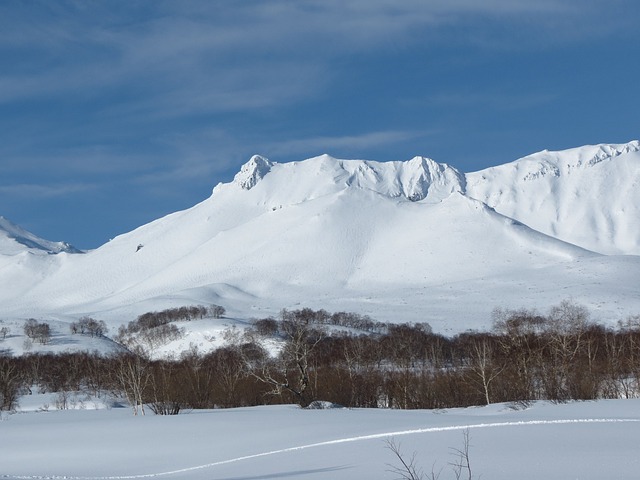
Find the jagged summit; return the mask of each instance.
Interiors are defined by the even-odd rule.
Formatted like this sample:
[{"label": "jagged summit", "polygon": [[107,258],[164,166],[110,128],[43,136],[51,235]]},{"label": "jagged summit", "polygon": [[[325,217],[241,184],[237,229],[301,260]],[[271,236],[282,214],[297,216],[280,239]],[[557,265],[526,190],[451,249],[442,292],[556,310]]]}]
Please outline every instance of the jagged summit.
[{"label": "jagged summit", "polygon": [[[279,164],[256,154],[245,164],[234,178],[234,183],[245,190],[250,190],[269,174],[272,184],[264,188],[276,191],[290,189],[299,191],[306,187],[309,192],[315,192],[309,198],[345,188],[357,188],[371,191],[392,198],[402,197],[412,201],[421,201],[427,199],[435,202],[440,201],[455,192],[464,192],[464,175],[454,168],[425,157],[418,156],[406,161],[383,162],[364,160],[343,160],[324,155],[297,162]],[[325,192],[320,191],[324,187]]]},{"label": "jagged summit", "polygon": [[429,158],[417,156],[408,161],[400,162],[342,161],[343,168],[350,173],[347,185],[369,189],[391,197],[403,197],[412,201],[420,201],[426,199],[433,201],[440,201],[455,192],[463,192],[464,176],[454,168],[447,165],[438,163]]},{"label": "jagged summit", "polygon": [[244,189],[249,190],[255,186],[271,169],[274,163],[262,156],[258,155],[253,155],[249,161],[242,166],[240,171],[234,176],[234,182]]},{"label": "jagged summit", "polygon": [[4,217],[0,215],[0,254],[14,254],[25,250],[25,248],[32,250],[40,251],[53,254],[64,252],[69,253],[82,253],[82,251],[65,242],[54,242],[43,239],[15,224]]},{"label": "jagged summit", "polygon": [[[456,193],[481,201],[498,212],[546,234],[589,250],[605,254],[640,254],[640,190],[636,187],[640,182],[640,142],[634,141],[623,144],[608,144],[590,145],[562,151],[541,151],[506,164],[467,174],[463,174],[451,166],[420,156],[404,161],[383,162],[364,160],[345,160],[323,155],[305,160],[280,164],[259,156],[252,157],[237,174],[233,184],[251,192],[242,201],[268,211],[290,205],[299,205],[312,200],[350,190],[373,193],[394,201],[438,203]],[[232,189],[226,197],[229,202],[238,201]]]}]

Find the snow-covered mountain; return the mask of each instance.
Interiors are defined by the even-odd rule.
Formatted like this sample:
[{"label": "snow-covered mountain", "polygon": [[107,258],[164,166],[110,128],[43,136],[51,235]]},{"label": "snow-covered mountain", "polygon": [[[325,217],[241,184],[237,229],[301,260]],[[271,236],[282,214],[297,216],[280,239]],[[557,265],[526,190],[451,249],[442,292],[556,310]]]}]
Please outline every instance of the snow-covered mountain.
[{"label": "snow-covered mountain", "polygon": [[[449,166],[420,156],[405,162],[342,161],[325,155],[303,161],[280,164],[259,156],[252,157],[230,183],[217,185],[208,199],[190,209],[171,214],[118,237],[99,248],[83,255],[30,256],[0,267],[0,281],[8,287],[0,291],[0,317],[50,315],[65,319],[90,314],[114,323],[123,323],[140,313],[184,304],[213,303],[224,305],[231,316],[246,318],[275,314],[282,308],[308,307],[354,311],[388,321],[429,321],[439,331],[457,331],[490,324],[490,312],[495,306],[545,308],[568,297],[588,306],[605,321],[640,312],[640,294],[635,287],[640,279],[640,237],[638,233],[638,193],[632,188],[640,173],[640,155],[637,141],[626,145],[603,145],[553,153],[543,152],[500,167],[466,175]],[[627,256],[603,255],[624,252]]]},{"label": "snow-covered mountain", "polygon": [[27,251],[33,251],[55,254],[62,252],[71,253],[80,253],[82,252],[66,242],[54,242],[43,239],[29,232],[0,215],[0,254],[5,255],[9,255],[18,254]]},{"label": "snow-covered mountain", "polygon": [[636,141],[627,144],[589,146],[558,152],[543,151],[510,163],[466,175],[468,195],[487,204],[506,216],[516,219],[541,232],[594,251],[606,254],[627,254],[640,255],[640,143]]}]

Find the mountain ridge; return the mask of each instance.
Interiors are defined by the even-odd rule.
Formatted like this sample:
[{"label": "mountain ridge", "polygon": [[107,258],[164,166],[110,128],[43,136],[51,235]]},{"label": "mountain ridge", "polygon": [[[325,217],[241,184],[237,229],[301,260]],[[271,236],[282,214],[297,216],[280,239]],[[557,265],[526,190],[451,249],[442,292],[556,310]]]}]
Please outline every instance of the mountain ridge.
[{"label": "mountain ridge", "polygon": [[640,142],[633,141],[625,144],[603,144],[581,147],[558,152],[542,151],[506,164],[466,174],[467,182],[466,193],[494,208],[499,212],[518,220],[546,234],[603,254],[640,254],[640,188]]},{"label": "mountain ridge", "polygon": [[[573,235],[579,240],[593,231],[602,232],[596,244],[602,251],[608,230],[596,221],[622,205],[623,195],[636,180],[639,150],[637,141],[621,146],[590,146],[563,152],[541,152],[503,166],[467,174],[422,156],[402,163],[336,159],[325,155],[297,162],[278,163],[261,156],[251,157],[230,183],[218,184],[208,198],[186,210],[170,214],[117,237],[83,256],[53,255],[24,261],[1,259],[0,280],[10,287],[0,293],[0,316],[57,315],[68,319],[88,314],[118,323],[132,315],[171,306],[198,303],[220,303],[236,318],[274,315],[281,309],[299,305],[337,310],[353,310],[387,321],[429,321],[442,330],[490,321],[490,311],[497,306],[523,307],[556,303],[567,297],[582,301],[615,319],[640,311],[640,297],[634,289],[620,288],[621,265],[626,264],[625,281],[640,280],[640,258],[632,253],[637,246],[634,226],[625,215],[614,226],[619,230],[627,221],[628,258],[622,259],[536,227],[536,222],[562,228],[566,200],[575,216],[593,215],[593,221]],[[565,175],[545,174],[525,179],[525,173],[567,164],[580,161],[583,170],[573,168]],[[600,205],[586,201],[584,207],[572,197],[577,187],[598,192]],[[518,198],[526,206],[506,213],[510,198]],[[614,192],[605,181],[616,182]],[[451,315],[458,320],[452,328]]]},{"label": "mountain ridge", "polygon": [[233,182],[245,190],[251,190],[273,170],[293,170],[297,167],[309,166],[307,174],[318,176],[329,171],[338,186],[364,188],[392,197],[402,196],[412,201],[419,201],[429,196],[429,189],[446,189],[441,195],[463,190],[464,175],[454,168],[444,163],[439,163],[427,157],[417,156],[407,161],[380,162],[368,160],[352,160],[338,159],[325,154],[298,162],[278,163],[256,154],[245,164],[235,176]]},{"label": "mountain ridge", "polygon": [[51,254],[57,254],[62,252],[69,253],[83,253],[83,252],[67,242],[55,242],[44,239],[26,230],[1,215],[0,217],[0,253],[9,254],[9,252],[17,253],[23,250],[16,245],[12,245],[12,241],[32,251],[35,250]]}]

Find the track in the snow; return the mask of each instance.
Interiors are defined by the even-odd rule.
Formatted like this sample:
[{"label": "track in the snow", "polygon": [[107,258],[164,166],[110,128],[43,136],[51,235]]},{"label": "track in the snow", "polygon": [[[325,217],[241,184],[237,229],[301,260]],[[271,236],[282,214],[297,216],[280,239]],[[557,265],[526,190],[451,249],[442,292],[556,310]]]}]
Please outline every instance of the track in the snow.
[{"label": "track in the snow", "polygon": [[486,423],[425,428],[381,433],[337,439],[247,455],[196,466],[162,472],[135,475],[103,476],[41,475],[0,475],[0,479],[9,480],[131,480],[160,477],[183,474],[199,470],[207,469],[222,465],[239,462],[246,460],[325,446],[384,438],[417,434],[446,431],[487,428],[541,425],[596,423],[619,423],[640,422],[640,419],[615,419],[601,418],[598,419],[535,420],[530,421]]}]

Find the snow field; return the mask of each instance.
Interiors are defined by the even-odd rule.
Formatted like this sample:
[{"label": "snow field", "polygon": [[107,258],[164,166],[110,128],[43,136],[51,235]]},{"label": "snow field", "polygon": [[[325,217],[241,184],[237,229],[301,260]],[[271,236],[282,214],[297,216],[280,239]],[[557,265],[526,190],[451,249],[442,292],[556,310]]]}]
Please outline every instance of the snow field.
[{"label": "snow field", "polygon": [[384,441],[393,438],[408,457],[416,451],[418,463],[427,471],[443,469],[441,478],[451,478],[448,463],[454,460],[451,450],[462,446],[463,431],[468,429],[470,437],[469,455],[474,474],[493,479],[633,478],[640,462],[639,399],[559,404],[537,403],[525,410],[513,410],[506,405],[439,411],[413,411],[354,409],[305,410],[292,406],[260,407],[193,412],[173,417],[134,417],[129,409],[70,411],[27,413],[4,416],[0,431],[3,479],[67,478],[88,479],[184,478],[188,480],[203,479],[349,479],[394,478],[387,470],[395,460]]}]

